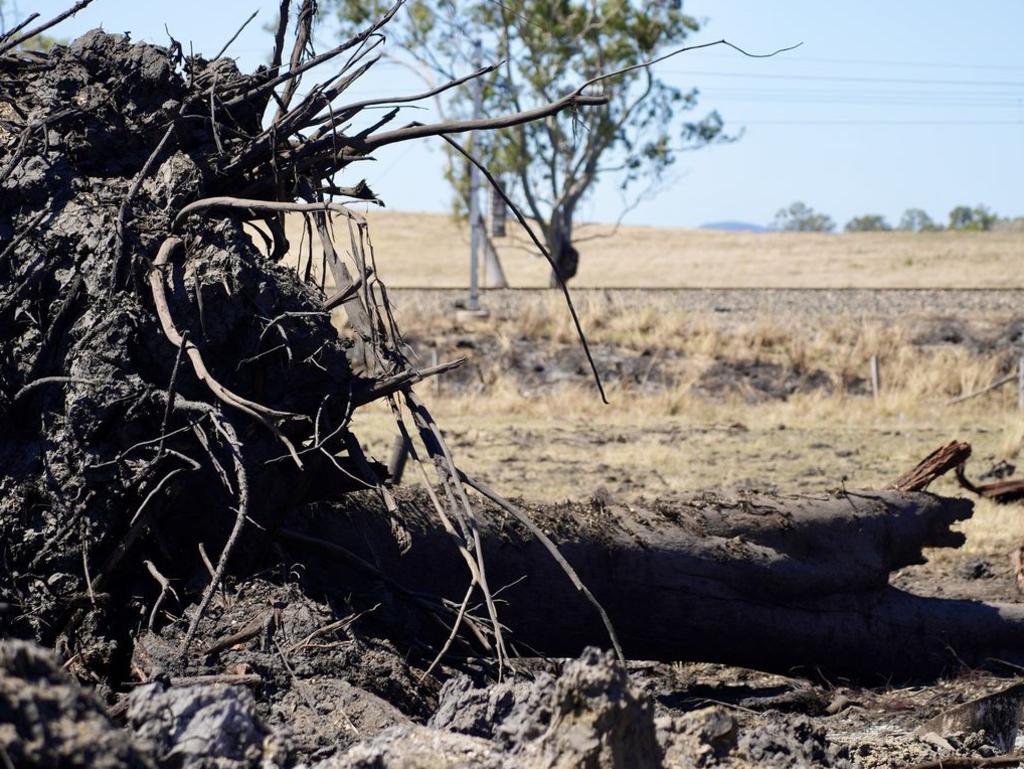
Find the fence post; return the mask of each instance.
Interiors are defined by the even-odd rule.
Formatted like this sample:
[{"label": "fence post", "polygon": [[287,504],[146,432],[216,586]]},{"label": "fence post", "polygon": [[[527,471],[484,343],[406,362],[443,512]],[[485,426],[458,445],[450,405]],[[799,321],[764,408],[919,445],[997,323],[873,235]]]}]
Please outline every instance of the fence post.
[{"label": "fence post", "polygon": [[[431,350],[431,367],[437,367],[439,358],[437,347],[433,347]],[[434,386],[435,396],[440,396],[441,392],[441,382],[442,376],[434,376]]]},{"label": "fence post", "polygon": [[870,358],[870,380],[873,398],[878,399],[880,392],[880,383],[879,360],[877,355],[873,354]]},{"label": "fence post", "polygon": [[1018,364],[1018,410],[1024,410],[1024,352],[1022,352],[1019,357]]},{"label": "fence post", "polygon": [[395,439],[388,465],[388,473],[389,479],[392,485],[399,485],[401,481],[409,454],[410,448],[408,442],[403,435],[398,435]]}]

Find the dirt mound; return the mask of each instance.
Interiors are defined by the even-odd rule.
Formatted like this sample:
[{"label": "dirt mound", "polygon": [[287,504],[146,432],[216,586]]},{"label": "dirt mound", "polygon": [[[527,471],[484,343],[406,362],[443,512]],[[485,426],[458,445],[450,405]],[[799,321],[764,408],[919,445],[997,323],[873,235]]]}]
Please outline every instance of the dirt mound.
[{"label": "dirt mound", "polygon": [[62,669],[54,654],[29,642],[17,641],[0,641],[0,765],[22,769],[153,769],[155,764],[129,734],[112,723],[98,700]]}]

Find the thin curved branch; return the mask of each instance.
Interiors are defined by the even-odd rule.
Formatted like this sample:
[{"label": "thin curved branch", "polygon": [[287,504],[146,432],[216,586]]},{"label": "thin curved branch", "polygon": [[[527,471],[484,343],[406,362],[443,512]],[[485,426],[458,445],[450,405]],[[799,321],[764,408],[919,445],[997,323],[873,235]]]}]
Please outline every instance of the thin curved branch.
[{"label": "thin curved branch", "polygon": [[307,213],[329,211],[342,214],[359,223],[365,223],[365,218],[342,204],[334,202],[301,203],[252,199],[227,196],[216,196],[195,201],[185,206],[176,216],[172,224],[172,230],[177,230],[181,224],[189,215],[212,208],[240,208],[258,212],[302,212]]},{"label": "thin curved branch", "polygon": [[372,106],[408,103],[434,97],[446,91],[488,74],[502,66],[503,61],[480,68],[466,76],[448,81],[425,92],[404,97],[370,99],[337,108],[339,112],[358,111]]},{"label": "thin curved branch", "polygon": [[270,67],[270,72],[277,73],[281,65],[284,45],[284,40],[287,30],[290,4],[290,0],[281,0],[279,8],[279,16],[274,38],[274,44]]},{"label": "thin curved branch", "polygon": [[604,95],[584,95],[572,93],[557,101],[531,109],[494,118],[469,119],[426,124],[415,122],[401,128],[377,134],[355,141],[350,137],[338,137],[339,149],[334,150],[327,138],[299,145],[290,155],[284,155],[283,162],[295,162],[301,167],[313,166],[326,160],[329,168],[338,168],[381,147],[400,142],[433,136],[441,136],[478,130],[492,130],[515,126],[539,120],[569,108],[579,106],[598,106],[606,104],[608,100]]},{"label": "thin curved branch", "polygon": [[609,404],[602,382],[568,288],[549,252],[536,235],[526,219],[498,181],[483,164],[456,142],[446,135],[441,137],[480,170],[509,208],[550,265],[565,299],[577,333],[591,369],[602,400],[605,404]]},{"label": "thin curved branch", "polygon": [[231,454],[236,476],[237,489],[237,505],[234,524],[219,558],[217,565],[194,613],[178,653],[179,659],[184,657],[195,635],[202,617],[223,577],[230,557],[239,538],[248,514],[249,492],[247,472],[241,454],[241,444],[233,427],[212,405],[178,398],[173,406],[177,410],[197,412],[207,415],[223,438]]},{"label": "thin curved branch", "polygon": [[226,404],[247,414],[261,422],[284,444],[298,467],[303,466],[292,443],[276,426],[275,420],[305,418],[301,415],[272,409],[241,397],[220,383],[207,369],[201,353],[194,343],[184,338],[175,326],[168,303],[162,277],[162,269],[167,265],[172,254],[182,247],[182,240],[173,236],[166,239],[159,249],[148,278],[155,306],[164,334],[174,346],[180,348],[184,346],[197,378],[207,386],[213,395]]},{"label": "thin curved branch", "polygon": [[15,48],[22,43],[38,35],[76,13],[92,3],[94,0],[79,0],[74,6],[50,20],[45,22],[15,38],[6,40],[0,44],[0,55]]},{"label": "thin curved branch", "polygon": [[[304,0],[298,14],[294,45],[289,62],[289,72],[297,72],[304,53],[311,40],[313,19],[315,14],[315,5],[314,0]],[[301,71],[288,80],[278,100],[278,109],[272,122],[276,126],[287,114],[290,103],[302,78]]]},{"label": "thin curved branch", "polygon": [[338,46],[316,56],[312,57],[293,69],[279,75],[260,85],[247,89],[222,105],[227,109],[250,100],[254,97],[272,90],[280,85],[296,78],[306,71],[335,57],[361,43],[390,21],[407,0],[398,0],[387,12],[364,30]]},{"label": "thin curved branch", "polygon": [[769,58],[802,46],[802,42],[778,49],[770,53],[764,54],[752,54],[725,39],[721,39],[713,42],[681,47],[673,50],[663,55],[647,61],[621,68],[615,71],[596,76],[585,82],[574,91],[575,94],[582,94],[583,90],[590,86],[608,79],[640,69],[646,68],[685,52],[723,45],[729,47],[750,58]]},{"label": "thin curved branch", "polygon": [[241,33],[258,14],[259,10],[258,9],[252,13],[228,41],[224,45],[214,57],[212,57],[212,61],[221,58],[228,49]]},{"label": "thin curved branch", "polygon": [[2,35],[0,35],[0,41],[9,39],[15,35],[41,15],[37,12],[29,15],[15,26]]},{"label": "thin curved branch", "polygon": [[559,550],[553,540],[523,511],[513,505],[480,481],[459,471],[460,480],[522,523],[542,544],[564,572],[579,592],[583,594],[599,614],[618,658],[621,662],[625,663],[625,657],[615,629],[606,611]]}]

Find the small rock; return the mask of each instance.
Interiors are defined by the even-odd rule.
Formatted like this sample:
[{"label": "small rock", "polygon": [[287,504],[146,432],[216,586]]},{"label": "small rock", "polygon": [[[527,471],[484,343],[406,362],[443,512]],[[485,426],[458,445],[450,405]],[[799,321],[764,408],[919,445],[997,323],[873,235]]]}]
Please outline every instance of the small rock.
[{"label": "small rock", "polygon": [[961,567],[961,572],[964,578],[969,580],[986,579],[990,579],[996,576],[991,564],[987,560],[981,559],[973,559]]},{"label": "small rock", "polygon": [[268,734],[256,712],[256,704],[251,692],[243,687],[216,684],[165,688],[164,684],[152,683],[137,687],[129,697],[128,720],[136,736],[158,759],[158,764],[179,769],[255,769],[261,762],[264,742]]},{"label": "small rock", "polygon": [[153,763],[127,733],[112,724],[101,705],[90,692],[84,690],[65,672],[53,652],[31,642],[10,640],[0,642],[0,756],[7,759],[2,765],[28,769],[32,767],[58,767],[69,769],[151,769]]}]

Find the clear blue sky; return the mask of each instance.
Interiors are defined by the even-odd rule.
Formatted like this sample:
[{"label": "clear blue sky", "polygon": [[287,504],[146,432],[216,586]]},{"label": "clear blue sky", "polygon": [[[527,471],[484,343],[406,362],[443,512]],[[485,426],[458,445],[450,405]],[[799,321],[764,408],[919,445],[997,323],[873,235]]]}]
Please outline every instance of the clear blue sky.
[{"label": "clear blue sky", "polygon": [[[719,109],[731,129],[746,129],[740,142],[683,155],[675,169],[675,181],[657,197],[640,205],[625,220],[630,223],[688,227],[725,219],[768,223],[777,209],[799,198],[843,223],[856,214],[881,213],[895,221],[906,207],[920,207],[942,221],[953,205],[985,203],[1003,215],[1024,215],[1024,49],[1019,38],[1024,27],[1024,1],[883,0],[692,0],[683,6],[707,23],[692,42],[725,38],[750,50],[763,51],[802,41],[802,48],[774,59],[750,60],[721,48],[687,54],[658,65],[662,74],[677,85],[700,87],[703,107]],[[246,70],[265,60],[271,41],[262,26],[275,21],[276,0],[98,1],[53,31],[67,38],[101,25],[110,32],[130,31],[135,39],[166,44],[165,23],[175,38],[192,42],[196,51],[213,55],[254,9],[260,13],[229,50]],[[416,144],[383,149],[376,164],[358,164],[357,170],[394,210],[447,211],[449,194],[441,177],[441,154],[438,145]],[[422,88],[414,75],[392,65],[367,78],[361,92],[404,93]],[[620,201],[613,184],[602,186],[583,208],[583,219],[608,222],[617,216]],[[13,4],[22,16],[36,10],[48,18],[69,6],[72,0],[5,0],[9,26]]]}]

